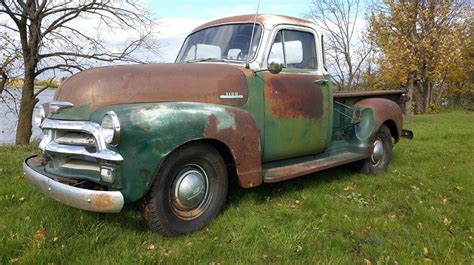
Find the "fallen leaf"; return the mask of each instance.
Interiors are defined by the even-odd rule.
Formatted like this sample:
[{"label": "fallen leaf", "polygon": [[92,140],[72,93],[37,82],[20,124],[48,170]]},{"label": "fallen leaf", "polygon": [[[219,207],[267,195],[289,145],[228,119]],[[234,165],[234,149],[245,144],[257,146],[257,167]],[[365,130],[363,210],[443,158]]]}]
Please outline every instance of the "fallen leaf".
[{"label": "fallen leaf", "polygon": [[447,204],[448,200],[447,198],[443,198],[442,202],[444,203],[442,204]]},{"label": "fallen leaf", "polygon": [[25,201],[25,197],[21,197],[18,199],[20,202],[24,202]]},{"label": "fallen leaf", "polygon": [[427,255],[429,252],[427,247],[424,247],[423,250],[424,255]]},{"label": "fallen leaf", "polygon": [[45,237],[47,232],[45,228],[44,227],[40,227],[35,233],[33,238],[34,238],[35,241],[40,241],[44,240]]},{"label": "fallen leaf", "polygon": [[295,200],[295,204],[300,204],[300,201],[299,200]]},{"label": "fallen leaf", "polygon": [[368,233],[370,232],[372,228],[371,225],[368,225],[364,226],[363,230],[362,228],[363,233],[367,234]]},{"label": "fallen leaf", "polygon": [[209,265],[221,265],[221,263],[220,262],[216,262],[212,261],[214,262],[209,263]]},{"label": "fallen leaf", "polygon": [[24,217],[25,222],[26,221],[29,221],[31,219],[30,216],[28,216]]},{"label": "fallen leaf", "polygon": [[445,217],[443,221],[443,224],[446,225],[450,225],[451,224],[451,220],[449,220],[449,219]]},{"label": "fallen leaf", "polygon": [[18,258],[12,258],[14,259],[10,259],[10,263],[16,263],[18,260]]},{"label": "fallen leaf", "polygon": [[296,208],[296,205],[292,204],[289,206],[289,208],[294,209]]},{"label": "fallen leaf", "polygon": [[346,191],[353,191],[354,189],[355,188],[351,185],[346,186],[343,190]]},{"label": "fallen leaf", "polygon": [[347,215],[342,216],[346,219],[346,220],[351,221],[351,218]]},{"label": "fallen leaf", "polygon": [[418,229],[423,229],[423,224],[419,222],[417,225]]},{"label": "fallen leaf", "polygon": [[59,241],[59,237],[54,237],[53,239],[53,243],[57,243]]},{"label": "fallen leaf", "polygon": [[301,252],[303,249],[304,248],[300,245],[297,245],[296,250],[297,253]]},{"label": "fallen leaf", "polygon": [[428,258],[424,258],[423,260],[425,264],[432,264],[433,260],[432,262],[432,259]]},{"label": "fallen leaf", "polygon": [[261,213],[262,212],[265,212],[269,210],[266,208],[260,208]]},{"label": "fallen leaf", "polygon": [[223,242],[228,245],[229,244],[232,242],[232,239],[227,239]]},{"label": "fallen leaf", "polygon": [[171,250],[165,250],[164,253],[164,255],[168,257],[172,255],[173,251]]},{"label": "fallen leaf", "polygon": [[364,264],[366,265],[370,265],[373,263],[369,260],[364,258]]},{"label": "fallen leaf", "polygon": [[147,248],[149,250],[155,250],[156,248],[154,244],[150,244]]},{"label": "fallen leaf", "polygon": [[193,243],[191,241],[187,241],[189,242],[186,242],[187,247],[188,246],[192,246]]}]

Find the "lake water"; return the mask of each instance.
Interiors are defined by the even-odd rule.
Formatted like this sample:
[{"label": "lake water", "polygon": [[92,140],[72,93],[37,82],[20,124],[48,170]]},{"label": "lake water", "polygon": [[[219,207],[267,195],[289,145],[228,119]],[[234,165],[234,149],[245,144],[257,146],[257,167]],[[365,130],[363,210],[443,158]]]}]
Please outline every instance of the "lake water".
[{"label": "lake water", "polygon": [[[15,106],[14,102],[10,96],[4,91],[2,96],[4,100],[0,100],[0,144],[15,144],[16,125],[17,127],[18,117],[14,111]],[[55,91],[53,90],[44,90],[39,96],[39,100],[38,104],[42,104],[46,102],[52,101]],[[33,124],[33,129],[32,140],[37,139],[41,137],[41,130]],[[17,90],[9,90],[16,98],[20,98],[21,91]],[[16,106],[19,112],[19,99]]]}]

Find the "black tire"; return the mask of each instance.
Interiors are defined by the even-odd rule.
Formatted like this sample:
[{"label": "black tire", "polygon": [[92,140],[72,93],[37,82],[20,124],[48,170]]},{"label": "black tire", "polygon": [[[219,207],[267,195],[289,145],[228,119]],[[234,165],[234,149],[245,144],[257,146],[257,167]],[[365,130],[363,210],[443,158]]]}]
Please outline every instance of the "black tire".
[{"label": "black tire", "polygon": [[175,151],[167,158],[157,174],[146,199],[144,214],[150,229],[166,236],[174,236],[193,232],[203,228],[220,212],[225,204],[228,186],[228,177],[224,161],[216,149],[206,144],[197,143],[188,145]]},{"label": "black tire", "polygon": [[[360,172],[372,174],[376,174],[381,173],[386,171],[388,167],[391,160],[393,143],[392,145],[392,137],[391,133],[389,129],[386,125],[381,125],[371,144],[375,147],[372,155],[368,158],[364,160],[360,161],[358,167]],[[381,147],[382,148],[382,152],[376,150]]]}]

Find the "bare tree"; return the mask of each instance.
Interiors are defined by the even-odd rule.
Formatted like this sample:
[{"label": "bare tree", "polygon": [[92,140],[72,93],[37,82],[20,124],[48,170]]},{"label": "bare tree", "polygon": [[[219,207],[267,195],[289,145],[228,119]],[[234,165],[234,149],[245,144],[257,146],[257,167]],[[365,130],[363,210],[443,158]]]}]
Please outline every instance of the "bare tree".
[{"label": "bare tree", "polygon": [[[34,91],[34,79],[45,73],[59,71],[76,72],[92,66],[100,62],[142,62],[133,55],[139,50],[143,48],[151,50],[158,48],[152,38],[152,31],[155,24],[151,17],[150,13],[135,1],[129,0],[59,0],[55,1],[47,0],[0,0],[0,16],[8,16],[9,21],[0,25],[5,30],[14,33],[20,42],[24,74],[18,123],[16,135],[16,145],[28,144],[31,136],[31,127],[33,108],[38,101],[37,97],[45,88]],[[92,24],[92,27],[84,27],[83,24]],[[124,31],[128,32],[129,36],[123,36]]]},{"label": "bare tree", "polygon": [[19,67],[18,62],[21,57],[20,49],[17,44],[15,40],[10,37],[6,32],[0,33],[0,96],[2,96],[9,79],[17,77]]},{"label": "bare tree", "polygon": [[357,30],[357,24],[360,13],[360,0],[312,0],[310,6],[310,10],[307,16],[315,22],[325,33],[325,38],[326,55],[328,59],[328,66],[335,82],[340,89],[347,90],[352,90],[358,88],[362,68],[367,57],[372,50],[372,46],[365,42],[362,42]]},{"label": "bare tree", "polygon": [[[2,32],[0,35],[0,115],[6,119],[13,117],[16,121],[19,113],[18,106],[19,108],[19,95],[21,91],[14,82],[22,74],[21,69],[21,50],[17,41],[10,36],[7,32]],[[6,128],[4,124],[0,125],[1,128]],[[11,130],[12,128],[7,128]]]}]

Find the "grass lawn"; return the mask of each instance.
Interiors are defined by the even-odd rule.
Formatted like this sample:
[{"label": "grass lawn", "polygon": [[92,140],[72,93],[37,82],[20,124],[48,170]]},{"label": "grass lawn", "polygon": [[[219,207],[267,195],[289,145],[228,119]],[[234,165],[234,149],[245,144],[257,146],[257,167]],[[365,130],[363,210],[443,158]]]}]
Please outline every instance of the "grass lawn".
[{"label": "grass lawn", "polygon": [[27,184],[22,177],[21,163],[25,157],[36,152],[35,147],[0,147],[0,264],[67,263],[103,264],[130,263],[194,263],[203,264],[296,263],[300,264],[329,263],[359,263],[406,264],[411,263],[474,264],[474,112],[455,111],[441,114],[417,116],[405,126],[416,133],[413,141],[403,140],[395,146],[391,165],[386,173],[375,176],[354,173],[348,168],[339,168],[272,185],[264,185],[248,191],[232,186],[226,209],[204,230],[191,235],[174,238],[166,238],[148,231],[138,206],[128,206],[121,214],[95,214],[67,207],[46,198]]}]

